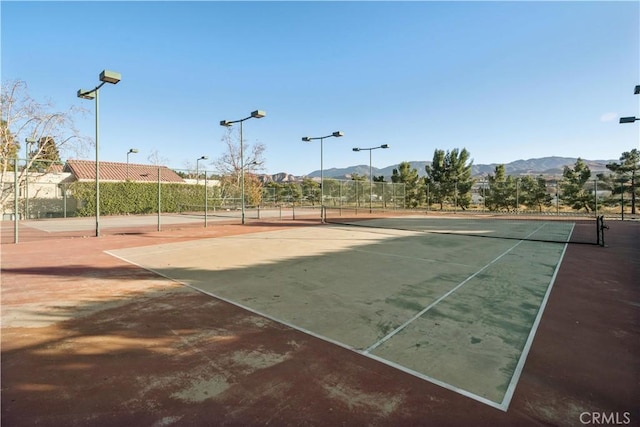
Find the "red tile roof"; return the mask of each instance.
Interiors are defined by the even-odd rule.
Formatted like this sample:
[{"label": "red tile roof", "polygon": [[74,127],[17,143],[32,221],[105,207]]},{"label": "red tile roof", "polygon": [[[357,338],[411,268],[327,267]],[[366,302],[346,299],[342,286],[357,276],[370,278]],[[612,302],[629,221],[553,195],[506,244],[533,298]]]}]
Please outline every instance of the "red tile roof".
[{"label": "red tile roof", "polygon": [[[160,178],[161,182],[169,182],[184,183],[184,180],[175,172],[165,166],[134,164],[121,163],[115,162],[99,162],[99,175],[101,181],[122,181],[129,180],[137,182],[158,182],[158,169],[160,169]],[[72,173],[78,181],[95,181],[95,161],[79,160],[68,160],[63,171]]]},{"label": "red tile roof", "polygon": [[47,172],[54,173],[60,173],[64,171],[64,166],[61,164],[52,164],[47,168]]}]

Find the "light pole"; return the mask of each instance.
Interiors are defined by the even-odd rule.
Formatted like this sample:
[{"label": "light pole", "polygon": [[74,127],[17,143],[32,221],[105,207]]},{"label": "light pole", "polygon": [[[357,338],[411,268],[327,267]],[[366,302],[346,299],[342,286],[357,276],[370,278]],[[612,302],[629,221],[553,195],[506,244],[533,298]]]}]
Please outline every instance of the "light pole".
[{"label": "light pole", "polygon": [[105,83],[116,84],[121,80],[121,74],[113,71],[103,70],[99,76],[101,83],[93,89],[89,90],[83,89],[78,90],[77,95],[79,98],[88,99],[90,100],[95,98],[95,131],[96,135],[95,140],[95,155],[96,159],[95,164],[96,215],[96,228],[95,233],[96,237],[100,237],[99,215],[100,215],[99,170],[99,90]]},{"label": "light pole", "polygon": [[220,123],[221,126],[229,127],[235,123],[240,123],[240,138],[241,176],[241,222],[244,226],[245,222],[245,194],[244,165],[243,142],[243,122],[249,119],[254,118],[262,118],[266,116],[266,112],[261,110],[256,110],[251,113],[251,115],[245,118],[233,121],[222,120]]},{"label": "light pole", "polygon": [[389,144],[383,144],[377,147],[363,148],[353,148],[352,150],[356,152],[363,151],[369,151],[369,169],[370,189],[370,213],[372,213],[372,209],[373,187],[372,164],[372,151],[378,149],[385,149],[389,148]]},{"label": "light pole", "polygon": [[[28,185],[29,163],[29,145],[35,144],[38,141],[34,138],[25,138],[25,155],[26,153],[25,160],[25,219],[29,219],[28,205],[29,201],[28,196]],[[16,217],[17,219],[17,212]]]},{"label": "light pole", "polygon": [[[196,172],[197,184],[199,184],[199,161],[202,160],[208,160],[208,157],[203,155],[200,158],[196,159]],[[205,175],[206,177],[206,173],[205,171]]]},{"label": "light pole", "polygon": [[127,181],[129,178],[129,155],[133,153],[138,153],[138,149],[132,148],[127,152],[127,162],[126,177]]},{"label": "light pole", "polygon": [[330,137],[342,137],[344,132],[339,131],[335,131],[330,135],[319,137],[302,137],[302,141],[307,142],[314,140],[320,140],[321,144],[321,179],[320,183],[321,193],[321,217],[323,223],[324,221],[324,211],[323,213],[324,207],[324,189],[323,162],[323,139]]}]

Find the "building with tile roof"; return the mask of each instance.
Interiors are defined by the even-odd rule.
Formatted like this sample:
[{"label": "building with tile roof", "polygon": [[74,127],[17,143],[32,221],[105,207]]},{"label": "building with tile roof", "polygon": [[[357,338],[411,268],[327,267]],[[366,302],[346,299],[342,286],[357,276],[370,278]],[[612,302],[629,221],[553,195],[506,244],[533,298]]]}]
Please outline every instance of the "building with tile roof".
[{"label": "building with tile roof", "polygon": [[[99,174],[100,181],[120,182],[129,180],[135,182],[158,182],[158,171],[160,171],[160,182],[167,183],[185,183],[185,180],[179,176],[176,172],[164,166],[160,166],[139,164],[131,164],[115,162],[102,162],[98,163],[100,167]],[[64,168],[65,172],[71,173],[75,180],[80,181],[95,181],[95,161],[83,160],[68,160]]]},{"label": "building with tile roof", "polygon": [[[95,182],[95,161],[83,160],[69,160],[63,165],[53,165],[44,171],[30,171],[28,178],[20,174],[19,178],[18,195],[22,212],[19,217],[38,218],[57,215],[64,210],[70,214],[75,211],[77,202],[71,193],[65,193],[68,186],[74,182]],[[196,179],[184,179],[174,171],[165,166],[133,164],[100,161],[100,182],[123,182],[128,180],[134,182],[158,182],[158,176],[161,183],[198,184]],[[8,172],[0,175],[0,183],[2,187],[2,202],[0,208],[2,219],[6,219],[14,215],[15,199],[14,185],[15,177],[13,172]],[[218,185],[218,180],[209,180],[208,186]],[[29,211],[27,215],[25,197],[29,198]],[[24,187],[28,181],[28,191]]]}]

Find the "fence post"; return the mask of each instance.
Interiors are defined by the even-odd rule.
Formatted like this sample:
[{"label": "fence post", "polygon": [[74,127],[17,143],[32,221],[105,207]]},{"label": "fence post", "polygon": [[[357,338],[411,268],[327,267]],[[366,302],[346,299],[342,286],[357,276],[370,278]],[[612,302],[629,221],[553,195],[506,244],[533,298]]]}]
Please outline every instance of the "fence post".
[{"label": "fence post", "polygon": [[158,207],[157,212],[158,210],[157,225],[157,231],[161,231],[161,178],[161,171],[159,166],[157,171],[158,173]]},{"label": "fence post", "polygon": [[426,185],[426,210],[427,214],[429,212],[430,204],[430,187],[428,182]]},{"label": "fence post", "polygon": [[24,176],[25,174],[25,198],[24,196],[25,204],[25,220],[30,218],[29,217],[29,208],[28,187],[28,172],[29,174],[28,167],[28,155],[25,161]]},{"label": "fence post", "polygon": [[63,218],[67,218],[67,191],[66,184],[62,184],[63,203]]},{"label": "fence post", "polygon": [[19,208],[18,197],[18,171],[17,173],[18,165],[18,161],[17,156],[14,160],[14,243],[17,244],[19,240],[18,235],[18,212]]},{"label": "fence post", "polygon": [[207,172],[205,169],[205,174],[204,179],[205,187],[204,191],[205,197],[204,203],[205,201],[204,208],[205,206],[204,213],[204,227],[207,228],[208,224],[208,193],[207,176]]},{"label": "fence post", "polygon": [[595,206],[595,213],[596,219],[598,216],[598,192],[597,183],[597,179],[594,179],[594,188]]},{"label": "fence post", "polygon": [[560,188],[560,182],[556,180],[556,216],[559,216],[559,206]]},{"label": "fence post", "polygon": [[624,218],[624,182],[622,178],[620,178],[620,182],[621,202],[621,219],[623,222]]}]

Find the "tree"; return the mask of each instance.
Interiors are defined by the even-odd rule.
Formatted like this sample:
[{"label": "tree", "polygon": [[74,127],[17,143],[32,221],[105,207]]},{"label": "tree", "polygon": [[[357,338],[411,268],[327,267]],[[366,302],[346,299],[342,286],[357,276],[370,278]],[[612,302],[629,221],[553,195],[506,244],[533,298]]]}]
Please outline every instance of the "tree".
[{"label": "tree", "polygon": [[152,151],[151,152],[147,157],[148,162],[153,165],[158,166],[166,165],[170,161],[166,157],[162,157],[157,149],[156,149]]},{"label": "tree", "polygon": [[455,206],[459,206],[464,210],[470,205],[471,199],[471,189],[473,185],[473,180],[471,176],[472,161],[470,159],[470,154],[464,147],[462,150],[454,149],[445,153],[443,150],[435,149],[432,164],[425,166],[426,175],[425,182],[431,198],[443,208],[443,205],[446,201]]},{"label": "tree", "polygon": [[[632,214],[636,214],[636,201],[639,191],[637,183],[638,175],[640,168],[640,152],[638,149],[634,149],[629,152],[623,152],[619,159],[619,163],[614,162],[606,165],[607,169],[613,172],[616,182],[621,183],[625,181],[630,181],[629,191],[631,194],[631,204]],[[612,195],[620,195],[624,191],[624,185],[618,185],[611,183]]]},{"label": "tree", "polygon": [[[40,153],[37,158],[32,161],[32,167],[38,170],[48,170],[51,165],[58,164],[58,165],[62,164],[59,151],[54,138],[50,136],[40,137],[37,143],[37,147],[35,151]],[[30,152],[28,157],[33,157]]]},{"label": "tree", "polygon": [[340,203],[340,199],[342,194],[342,184],[339,180],[325,177],[323,183],[324,189],[325,205],[329,205],[336,206]]},{"label": "tree", "polygon": [[536,179],[530,176],[526,176],[521,179],[520,190],[521,195],[519,198],[519,202],[530,208],[536,208],[542,213],[543,207],[551,207],[553,198],[546,189],[546,179],[542,176],[538,176]]},{"label": "tree", "polygon": [[266,202],[270,202],[275,205],[279,205],[283,203],[288,203],[292,204],[300,201],[302,193],[300,184],[296,182],[288,182],[284,183],[272,181],[263,186],[263,198]]},{"label": "tree", "polygon": [[321,192],[320,183],[310,178],[304,177],[302,182],[301,189],[302,193],[302,197],[313,205],[320,200]]},{"label": "tree", "polygon": [[420,179],[417,170],[411,167],[410,162],[401,162],[397,169],[393,169],[392,177],[391,178],[393,183],[405,183],[405,207],[408,208],[412,207],[414,208],[419,206],[424,203],[425,198],[425,194],[420,185]]},{"label": "tree", "polygon": [[264,162],[264,155],[265,147],[263,143],[248,144],[243,140],[242,147],[244,162],[241,155],[241,148],[239,132],[236,132],[236,128],[229,127],[221,139],[225,147],[222,155],[213,161],[213,165],[219,174],[230,178],[227,182],[234,185],[238,194],[241,194],[242,178],[243,172],[242,165],[244,163],[245,187],[245,196],[251,194],[261,194],[262,183],[258,180],[250,180],[246,178],[248,174],[254,174],[262,169]]},{"label": "tree", "polygon": [[584,161],[580,158],[578,158],[573,168],[565,166],[563,172],[563,179],[560,184],[561,192],[560,198],[566,203],[576,210],[585,209],[588,213],[595,208],[595,194],[585,187],[591,176],[591,171]]},{"label": "tree", "polygon": [[300,201],[302,198],[302,189],[299,183],[292,182],[287,184],[285,189],[286,193],[285,199],[293,204]]},{"label": "tree", "polygon": [[445,161],[445,152],[442,150],[435,149],[432,164],[425,166],[426,174],[425,181],[426,191],[428,195],[427,203],[429,206],[433,202],[439,204],[442,211],[444,202],[446,196],[446,187],[443,185],[446,181],[445,172],[446,168]]},{"label": "tree", "polygon": [[2,137],[2,144],[0,148],[0,155],[2,156],[3,170],[4,172],[9,171],[13,171],[14,164],[14,160],[18,158],[18,151],[20,147],[15,141],[15,137],[10,131],[6,122],[3,118],[0,123],[0,128],[2,132],[1,139]]},{"label": "tree", "polygon": [[[81,135],[75,126],[75,120],[76,115],[87,112],[82,108],[72,106],[64,111],[54,111],[54,104],[37,102],[28,94],[26,82],[19,80],[3,82],[0,97],[0,175],[13,170],[13,162],[17,159],[22,159],[23,166],[18,178],[19,186],[23,186],[28,172],[32,167],[34,162],[58,161],[62,155],[71,155],[80,156],[85,153],[91,139]],[[13,186],[3,189],[0,199],[0,205],[4,206],[8,199],[13,197]],[[39,142],[31,148],[30,152],[22,151],[20,142],[28,138]]]},{"label": "tree", "polygon": [[262,199],[262,184],[257,175],[250,173],[245,175],[245,193],[246,203],[250,206],[257,206],[261,205]]},{"label": "tree", "polygon": [[511,176],[506,175],[504,164],[498,164],[494,170],[494,175],[488,175],[488,189],[485,190],[485,206],[492,211],[515,209],[517,204],[516,200],[517,192],[517,181]]},{"label": "tree", "polygon": [[281,203],[286,194],[284,191],[284,184],[274,181],[268,181],[263,187],[263,195],[262,200],[267,203],[271,203],[276,206]]}]

